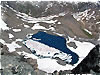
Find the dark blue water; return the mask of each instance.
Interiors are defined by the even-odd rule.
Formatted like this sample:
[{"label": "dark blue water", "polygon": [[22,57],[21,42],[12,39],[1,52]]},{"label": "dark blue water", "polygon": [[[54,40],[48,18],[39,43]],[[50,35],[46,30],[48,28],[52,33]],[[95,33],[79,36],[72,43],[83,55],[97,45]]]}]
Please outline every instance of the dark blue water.
[{"label": "dark blue water", "polygon": [[71,51],[71,50],[67,48],[66,43],[66,39],[62,37],[53,35],[43,32],[39,31],[39,32],[31,36],[33,37],[31,39],[35,38],[40,39],[42,39],[37,41],[41,43],[42,43],[51,47],[53,47],[63,52],[71,55],[72,56],[72,60],[71,64],[73,64],[77,63],[78,59],[79,61],[79,56],[75,53]]}]

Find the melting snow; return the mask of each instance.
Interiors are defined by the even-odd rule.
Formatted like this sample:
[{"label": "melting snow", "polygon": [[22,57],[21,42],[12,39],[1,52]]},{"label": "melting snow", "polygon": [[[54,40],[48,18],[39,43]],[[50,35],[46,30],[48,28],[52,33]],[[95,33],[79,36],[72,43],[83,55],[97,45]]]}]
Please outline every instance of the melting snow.
[{"label": "melting snow", "polygon": [[[30,50],[33,50],[34,51],[35,49],[37,55],[49,56],[49,57],[52,57],[55,53],[60,53],[60,51],[58,49],[53,48],[38,42],[36,41],[33,41],[33,40],[28,40],[24,42],[27,47],[30,48]],[[59,58],[61,58],[64,59],[64,57],[67,57],[66,59],[68,58],[68,59],[71,59],[70,56],[67,55],[66,53],[65,54],[58,54],[58,56],[54,56],[54,57],[58,57],[59,56]],[[62,56],[64,56],[62,57]],[[48,53],[49,53],[49,54]],[[61,57],[60,56],[61,56]]]},{"label": "melting snow", "polygon": [[[23,51],[24,52],[16,52],[19,54],[23,54],[27,57],[25,58],[30,58],[37,59],[38,68],[41,70],[46,71],[48,73],[53,73],[56,69],[57,71],[64,70],[71,70],[77,66],[88,54],[91,50],[91,49],[95,47],[92,43],[86,42],[82,42],[74,40],[74,38],[70,38],[69,36],[69,41],[68,39],[67,43],[72,42],[76,42],[74,43],[78,46],[77,47],[75,50],[73,47],[66,46],[71,50],[73,50],[73,52],[77,53],[79,56],[80,57],[78,63],[74,64],[74,66],[73,66],[69,64],[67,64],[64,66],[57,63],[57,60],[49,58],[45,58],[41,59],[34,55],[35,54],[30,54]],[[27,41],[28,43],[27,42],[28,46],[33,46],[33,45],[37,48],[37,52],[38,54],[49,55],[48,53],[49,51],[48,52],[48,47],[44,47],[42,44],[38,43],[37,42],[32,40],[33,41],[31,42],[32,41]],[[50,55],[52,55],[56,52],[57,53],[59,53],[59,51],[55,49],[52,50],[52,48],[50,48],[51,50],[50,49],[51,53]],[[65,59],[68,55],[64,55],[63,53],[64,56],[61,55],[63,54],[60,54],[56,56],[61,57],[61,59]],[[39,51],[43,48],[44,51]],[[31,43],[34,42],[36,43],[34,44]],[[42,47],[41,48],[41,49],[38,48]],[[37,46],[40,45],[42,46]],[[28,47],[31,48],[33,47]],[[33,49],[34,51],[34,48]]]}]

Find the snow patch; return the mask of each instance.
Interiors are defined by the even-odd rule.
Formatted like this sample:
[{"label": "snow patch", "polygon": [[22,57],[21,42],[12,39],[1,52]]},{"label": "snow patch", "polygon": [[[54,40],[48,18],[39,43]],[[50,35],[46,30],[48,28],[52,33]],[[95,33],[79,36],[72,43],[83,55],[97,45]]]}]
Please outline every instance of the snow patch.
[{"label": "snow patch", "polygon": [[22,30],[20,29],[13,29],[14,32],[20,32]]},{"label": "snow patch", "polygon": [[31,29],[35,30],[37,29],[41,29],[48,30],[44,27],[39,25],[39,23],[38,23],[34,24],[34,25]]},{"label": "snow patch", "polygon": [[56,24],[54,23],[58,21],[56,20],[50,20],[46,21],[42,21],[42,22],[52,24]]},{"label": "snow patch", "polygon": [[65,16],[65,12],[61,13],[60,12],[59,16]]},{"label": "snow patch", "polygon": [[88,12],[92,10],[90,9],[88,9],[82,12],[80,12],[74,13],[72,14],[74,18],[78,21],[86,19],[87,20],[92,19],[90,18],[94,18],[94,21],[96,19],[94,15],[95,13],[95,11],[91,11],[93,12],[91,13]]},{"label": "snow patch", "polygon": [[16,41],[23,41],[23,39],[16,39]]},{"label": "snow patch", "polygon": [[74,48],[67,45],[68,48],[74,52],[78,54],[79,57],[85,58],[88,54],[95,46],[95,45],[89,42],[83,42],[77,41],[73,38],[69,37],[69,40],[67,40],[67,43],[71,42],[75,42],[75,43],[77,47],[75,50]]},{"label": "snow patch", "polygon": [[98,41],[100,41],[100,33],[99,36]]},{"label": "snow patch", "polygon": [[10,33],[9,32],[9,37],[10,39],[14,37],[14,35]]},{"label": "snow patch", "polygon": [[85,31],[92,35],[92,32],[88,31],[90,30],[84,29]]},{"label": "snow patch", "polygon": [[2,39],[0,39],[0,42],[5,45],[6,44],[4,40]]},{"label": "snow patch", "polygon": [[61,24],[61,22],[58,22],[58,24]]},{"label": "snow patch", "polygon": [[0,39],[0,42],[8,47],[8,51],[11,52],[16,51],[16,48],[20,48],[23,47],[19,45],[15,42],[17,41],[13,41],[12,43],[7,43],[2,39]]},{"label": "snow patch", "polygon": [[96,22],[96,24],[100,24],[100,20],[99,22]]},{"label": "snow patch", "polygon": [[30,28],[30,26],[26,25],[23,26],[26,28]]},{"label": "snow patch", "polygon": [[1,18],[0,20],[0,24],[1,22],[0,27],[0,31],[1,29],[4,30],[9,30],[9,26],[8,28],[7,25]]},{"label": "snow patch", "polygon": [[48,73],[53,73],[56,69],[57,71],[64,70],[71,70],[77,66],[75,65],[73,66],[69,64],[67,64],[64,66],[57,63],[57,60],[48,58],[43,58],[45,59],[39,59],[37,60],[38,66],[39,69],[47,72]]},{"label": "snow patch", "polygon": [[17,43],[13,41],[13,42],[9,44],[7,42],[6,44],[9,49],[8,48],[9,52],[17,51],[16,50],[16,48],[20,48],[23,47],[17,44]]},{"label": "snow patch", "polygon": [[50,27],[49,30],[54,31],[55,31],[55,28],[54,27]]},{"label": "snow patch", "polygon": [[33,40],[34,40],[38,41],[42,39],[33,38]]},{"label": "snow patch", "polygon": [[53,33],[60,36],[64,36],[65,35],[60,33],[54,32]]}]

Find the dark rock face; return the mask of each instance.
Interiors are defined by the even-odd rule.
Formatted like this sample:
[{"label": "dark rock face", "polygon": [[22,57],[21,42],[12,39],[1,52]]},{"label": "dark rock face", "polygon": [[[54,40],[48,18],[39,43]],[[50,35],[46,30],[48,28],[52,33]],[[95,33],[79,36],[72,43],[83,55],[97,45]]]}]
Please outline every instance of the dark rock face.
[{"label": "dark rock face", "polygon": [[90,73],[90,70],[94,71],[96,73],[100,73],[100,45],[99,44],[95,46],[96,47],[92,49],[88,55],[77,67],[72,70],[72,73],[76,74],[79,73],[77,74],[84,73]]},{"label": "dark rock face", "polygon": [[9,52],[7,46],[2,44],[1,42],[0,45],[0,49],[3,49],[1,51],[1,55],[8,54],[9,54]]}]

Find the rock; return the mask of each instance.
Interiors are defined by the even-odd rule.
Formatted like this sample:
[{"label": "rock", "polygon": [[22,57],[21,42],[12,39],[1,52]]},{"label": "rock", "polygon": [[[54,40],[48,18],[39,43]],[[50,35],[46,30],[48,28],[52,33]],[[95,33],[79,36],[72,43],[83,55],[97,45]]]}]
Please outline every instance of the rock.
[{"label": "rock", "polygon": [[21,54],[20,57],[20,61],[22,61],[26,62],[26,59],[24,57],[26,56]]},{"label": "rock", "polygon": [[18,72],[18,66],[14,66],[13,68],[12,66],[12,72],[13,74],[17,74]]},{"label": "rock", "polygon": [[0,44],[0,48],[3,48],[3,44],[1,42]]},{"label": "rock", "polygon": [[77,47],[75,43],[76,42],[69,42],[71,43],[67,43],[67,45],[76,49]]},{"label": "rock", "polygon": [[2,70],[2,74],[0,75],[13,75],[10,69],[5,68],[5,69]]},{"label": "rock", "polygon": [[30,58],[26,59],[27,63],[31,65],[34,69],[35,70],[36,70],[38,66],[37,61],[36,59],[35,59]]},{"label": "rock", "polygon": [[61,69],[59,72],[59,75],[63,75],[63,71]]},{"label": "rock", "polygon": [[51,74],[54,75],[58,75],[58,71],[56,70]]},{"label": "rock", "polygon": [[[34,69],[29,63],[21,61],[22,62],[19,62],[20,58],[19,60],[20,56],[16,55],[18,56],[14,55],[8,54],[7,55],[3,55],[1,56],[2,60],[1,58],[1,64],[3,69],[1,71],[2,75],[28,75],[29,72],[31,75],[36,75],[36,73]],[[32,62],[33,62],[34,61],[29,61]],[[34,66],[35,68],[35,63]],[[34,63],[32,63],[32,64],[33,64]],[[44,73],[44,72],[43,71],[43,73]]]},{"label": "rock", "polygon": [[57,63],[64,66],[66,65],[66,62],[60,59],[57,59]]},{"label": "rock", "polygon": [[1,45],[2,49],[1,51],[1,55],[8,54],[10,53],[8,50],[7,46],[5,45]]}]

